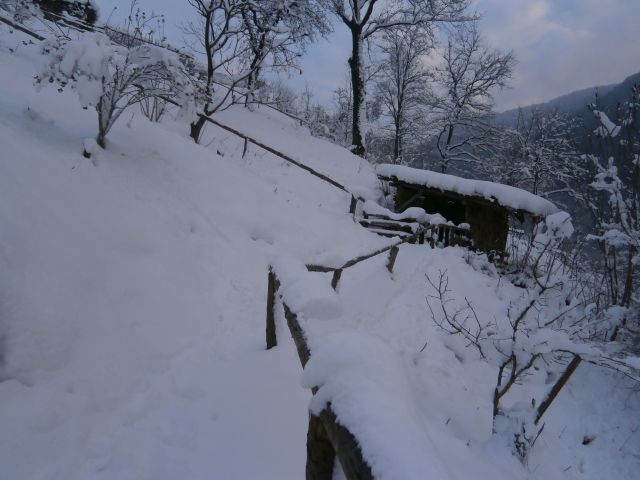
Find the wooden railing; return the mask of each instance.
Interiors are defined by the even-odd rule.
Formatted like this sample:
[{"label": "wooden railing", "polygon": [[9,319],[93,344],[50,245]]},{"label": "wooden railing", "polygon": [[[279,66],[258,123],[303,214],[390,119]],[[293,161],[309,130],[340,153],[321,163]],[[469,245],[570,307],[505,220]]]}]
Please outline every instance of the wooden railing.
[{"label": "wooden railing", "polygon": [[[306,479],[332,479],[336,455],[340,463],[347,480],[366,480],[374,478],[370,467],[364,458],[356,437],[345,427],[339,423],[330,404],[317,416],[310,413],[307,437]],[[295,313],[291,311],[280,291],[280,282],[274,269],[270,267],[268,273],[266,327],[266,338],[267,350],[277,346],[275,315],[277,299],[280,298],[286,322],[295,345],[303,369],[311,357],[306,334]],[[424,243],[424,230],[420,230],[399,241],[369,253],[355,257],[337,267],[310,264],[305,266],[309,272],[333,273],[331,284],[334,290],[338,289],[339,282],[343,271],[365,261],[382,254],[387,253],[386,269],[392,274],[399,250],[399,246],[404,243],[415,242]],[[317,388],[313,387],[312,394],[316,394]]]},{"label": "wooden railing", "polygon": [[417,228],[422,229],[424,238],[432,247],[439,246],[445,247],[452,246],[462,246],[467,247],[472,246],[472,242],[469,229],[447,223],[432,223],[409,217],[398,219],[378,214],[370,214],[364,213],[362,219],[358,222],[367,228],[373,229],[376,231],[382,231],[382,235],[392,236],[396,235],[403,236],[409,236],[416,231]]},{"label": "wooden railing", "polygon": [[[246,152],[248,143],[253,144],[284,160],[293,165],[304,170],[314,176],[336,188],[350,195],[350,199],[349,213],[355,214],[358,202],[364,200],[362,197],[351,193],[344,185],[319,172],[311,167],[302,163],[279,151],[241,132],[210,117],[203,114],[198,114],[208,122],[243,139],[244,143],[243,156]],[[129,35],[124,32],[107,27],[93,26],[79,20],[70,20],[62,17],[61,23],[68,27],[83,31],[89,30],[107,32],[107,31],[116,32],[122,35]],[[0,21],[40,41],[44,40],[44,37],[31,30],[8,19],[0,15]],[[169,46],[152,42],[145,39],[139,39],[142,43],[147,43],[179,53],[179,51]],[[177,107],[183,107],[178,102],[167,96],[161,95],[160,98],[166,102]],[[301,119],[290,114],[282,111],[271,105],[267,106],[297,121],[303,122]],[[223,85],[225,85],[219,82],[214,82]]]},{"label": "wooden railing", "polygon": [[[339,423],[330,403],[317,415],[309,413],[307,439],[306,479],[324,479],[329,480],[333,477],[336,455],[340,463],[345,476],[349,480],[369,480],[374,478],[370,467],[364,458],[356,437],[344,426]],[[286,300],[279,292],[280,282],[275,271],[270,267],[268,277],[267,328],[267,348],[271,348],[277,344],[275,325],[275,315],[276,299],[280,297],[286,321],[297,351],[301,367],[305,367],[311,356],[311,352],[307,342],[307,336],[295,313],[288,307]],[[319,388],[315,387],[311,389],[314,396]]]}]

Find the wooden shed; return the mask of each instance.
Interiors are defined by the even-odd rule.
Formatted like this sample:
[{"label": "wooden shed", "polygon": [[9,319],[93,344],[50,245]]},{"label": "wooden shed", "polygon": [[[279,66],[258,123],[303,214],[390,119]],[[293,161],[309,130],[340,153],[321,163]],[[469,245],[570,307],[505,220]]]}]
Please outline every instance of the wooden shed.
[{"label": "wooden shed", "polygon": [[461,177],[397,165],[382,164],[375,167],[379,178],[393,187],[395,212],[401,212],[410,207],[419,207],[431,214],[439,214],[456,225],[468,224],[474,249],[486,252],[504,252],[506,248],[510,215],[522,221],[528,216],[537,221],[560,210],[552,202],[521,189],[493,182],[467,179]]}]

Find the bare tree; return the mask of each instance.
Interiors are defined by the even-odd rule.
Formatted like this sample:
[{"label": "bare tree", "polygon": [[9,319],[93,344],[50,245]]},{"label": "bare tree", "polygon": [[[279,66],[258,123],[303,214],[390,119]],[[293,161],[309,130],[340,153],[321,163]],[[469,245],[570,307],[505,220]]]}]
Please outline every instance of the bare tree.
[{"label": "bare tree", "polygon": [[353,100],[352,91],[348,84],[347,86],[337,88],[333,93],[333,99],[335,107],[335,112],[333,116],[332,126],[337,142],[343,146],[347,147],[353,144],[352,137],[353,117]]},{"label": "bare tree", "polygon": [[[202,106],[200,112],[208,116],[245,98],[250,104],[254,99],[254,91],[258,84],[260,72],[265,68],[287,68],[293,66],[307,43],[319,32],[324,33],[328,29],[324,16],[316,3],[309,0],[300,0],[293,2],[282,0],[266,0],[259,2],[248,0],[187,0],[198,15],[198,20],[189,22],[184,27],[185,33],[194,40],[192,47],[196,52],[204,54],[206,61],[206,69],[202,74],[199,102]],[[205,118],[200,117],[191,124],[191,136],[197,143],[206,122]],[[242,91],[238,94],[238,87],[250,87]]]},{"label": "bare tree", "polygon": [[574,196],[575,181],[583,169],[574,145],[578,126],[577,120],[557,111],[546,112],[535,108],[527,114],[519,108],[516,126],[499,131],[496,143],[500,145],[492,159],[494,171],[503,182],[526,189],[537,195],[548,196],[564,193]]},{"label": "bare tree", "polygon": [[[452,296],[446,271],[440,271],[437,277],[427,276],[428,289],[427,304],[429,314],[434,323],[445,332],[463,338],[469,346],[477,350],[480,357],[496,369],[495,383],[493,387],[492,410],[494,431],[512,436],[515,452],[524,460],[544,425],[538,426],[539,421],[582,361],[612,369],[640,382],[640,370],[622,359],[631,356],[616,347],[611,348],[599,340],[600,320],[594,309],[586,308],[592,301],[591,292],[583,288],[583,282],[569,260],[559,248],[564,240],[571,236],[573,229],[569,215],[562,211],[549,216],[537,226],[526,251],[520,258],[510,260],[501,270],[506,278],[518,283],[522,288],[522,296],[510,302],[506,316],[491,319],[481,318],[470,301],[458,302]],[[558,378],[542,396],[540,403],[533,397],[530,405],[522,404],[506,407],[505,398],[516,388],[526,386],[530,376],[534,384],[538,381],[532,377],[539,375]],[[478,265],[478,258],[474,256],[474,264]]]},{"label": "bare tree", "polygon": [[363,127],[365,111],[365,70],[363,50],[364,43],[377,33],[387,30],[412,26],[430,30],[439,22],[458,22],[470,19],[464,15],[470,0],[395,0],[391,1],[377,0],[320,0],[325,7],[338,18],[350,30],[352,51],[349,63],[353,101],[352,112],[352,151],[358,155],[366,156]]},{"label": "bare tree", "polygon": [[455,29],[448,42],[444,52],[443,65],[437,69],[436,78],[437,88],[440,93],[435,94],[432,106],[437,118],[439,132],[437,140],[437,146],[440,157],[440,166],[442,173],[447,170],[452,161],[482,161],[477,152],[488,149],[491,130],[487,120],[493,106],[492,89],[504,87],[511,77],[515,61],[513,54],[487,48],[483,43],[475,22],[470,25],[462,25]]},{"label": "bare tree", "polygon": [[[206,61],[206,69],[199,87],[197,103],[202,103],[201,112],[207,116],[229,105],[228,100],[234,100],[234,89],[248,78],[251,73],[244,60],[250,55],[250,46],[247,40],[242,19],[243,0],[187,0],[198,16],[197,20],[189,21],[183,28],[185,34],[193,39],[192,50],[204,54]],[[199,141],[206,119],[199,117],[191,123],[191,136],[195,142]],[[229,85],[217,85],[224,75]]]},{"label": "bare tree", "polygon": [[263,0],[259,2],[245,1],[241,10],[242,18],[250,49],[249,67],[250,73],[247,79],[247,90],[246,103],[251,104],[254,100],[254,91],[257,87],[265,58],[270,55],[269,69],[287,69],[295,67],[298,58],[304,53],[306,45],[312,41],[317,34],[325,35],[329,30],[326,15],[316,1],[310,0]]},{"label": "bare tree", "polygon": [[399,163],[404,151],[405,138],[409,135],[416,134],[420,127],[425,112],[423,108],[426,104],[427,80],[429,75],[423,63],[424,57],[430,49],[433,40],[426,35],[424,31],[414,26],[410,26],[404,29],[390,30],[384,32],[381,46],[382,56],[376,82],[376,97],[381,103],[383,118],[388,119],[388,124],[383,127],[391,131],[393,142],[392,163]]}]

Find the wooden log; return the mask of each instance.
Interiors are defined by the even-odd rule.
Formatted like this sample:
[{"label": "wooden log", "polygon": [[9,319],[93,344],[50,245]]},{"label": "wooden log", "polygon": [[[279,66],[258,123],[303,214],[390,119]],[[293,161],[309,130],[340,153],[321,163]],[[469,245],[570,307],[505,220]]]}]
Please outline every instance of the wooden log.
[{"label": "wooden log", "polygon": [[322,421],[319,417],[310,413],[309,418],[307,438],[306,480],[332,480],[336,453],[332,444],[327,434]]},{"label": "wooden log", "polygon": [[333,272],[337,270],[338,270],[338,268],[332,267],[328,267],[320,265],[311,264],[307,264],[306,267],[309,272],[320,272],[324,273]]},{"label": "wooden log", "polygon": [[411,234],[415,233],[415,229],[416,225],[413,225],[409,223],[392,221],[372,220],[363,220],[365,219],[359,221],[360,224],[366,228],[370,228],[386,230],[393,231],[399,231]]},{"label": "wooden log", "polygon": [[276,293],[278,288],[276,275],[270,268],[269,270],[268,277],[267,300],[266,325],[266,348],[267,350],[277,346],[277,341],[275,319]]},{"label": "wooden log", "polygon": [[341,276],[343,270],[342,269],[338,269],[333,272],[333,274],[331,284],[332,287],[336,292],[338,287]]},{"label": "wooden log", "polygon": [[389,272],[389,273],[393,273],[393,270],[396,259],[399,251],[399,247],[395,244],[390,250],[386,267]]}]

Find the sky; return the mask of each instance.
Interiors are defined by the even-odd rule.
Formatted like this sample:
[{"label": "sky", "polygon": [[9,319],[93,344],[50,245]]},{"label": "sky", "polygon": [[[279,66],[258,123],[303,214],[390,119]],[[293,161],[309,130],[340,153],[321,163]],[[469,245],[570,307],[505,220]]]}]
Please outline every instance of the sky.
[{"label": "sky", "polygon": [[[487,43],[494,48],[513,51],[518,61],[510,88],[494,92],[497,111],[542,102],[578,89],[620,82],[629,75],[640,71],[640,0],[474,0],[473,8],[481,14],[480,29]],[[310,47],[301,64],[302,73],[294,72],[282,79],[298,91],[307,85],[313,90],[316,102],[330,104],[333,90],[346,84],[350,37],[344,25],[334,22],[334,32]],[[188,16],[189,8],[186,0],[138,0],[142,8],[164,13],[167,19],[166,31],[171,43],[182,44],[182,35],[177,27]],[[129,0],[96,0],[101,8],[101,19],[106,21],[114,7],[118,7],[111,17],[116,21],[129,11]]]}]

